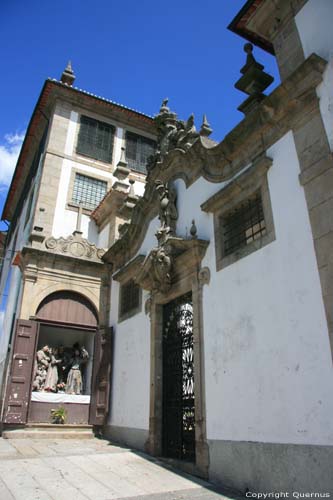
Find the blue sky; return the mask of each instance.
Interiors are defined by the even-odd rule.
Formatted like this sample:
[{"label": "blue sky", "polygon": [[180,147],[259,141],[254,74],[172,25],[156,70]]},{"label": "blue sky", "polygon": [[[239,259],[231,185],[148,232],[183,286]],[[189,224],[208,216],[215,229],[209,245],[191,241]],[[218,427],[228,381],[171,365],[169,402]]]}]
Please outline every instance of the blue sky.
[{"label": "blue sky", "polygon": [[[244,116],[236,108],[245,99],[245,95],[233,88],[245,59],[243,48],[245,41],[225,28],[244,4],[246,0],[208,0],[201,2],[190,0],[170,0],[166,3],[155,0],[94,0],[58,0],[54,2],[39,0],[0,0],[0,38],[2,75],[0,82],[0,208],[1,212],[15,162],[25,130],[44,81],[47,77],[58,78],[70,58],[76,77],[75,86],[152,115],[158,112],[161,100],[169,96],[169,105],[182,118],[187,118],[193,111],[199,128],[204,112],[208,119],[214,131],[212,137],[219,142]],[[269,91],[279,82],[274,58],[256,47],[254,55],[276,79]]]}]

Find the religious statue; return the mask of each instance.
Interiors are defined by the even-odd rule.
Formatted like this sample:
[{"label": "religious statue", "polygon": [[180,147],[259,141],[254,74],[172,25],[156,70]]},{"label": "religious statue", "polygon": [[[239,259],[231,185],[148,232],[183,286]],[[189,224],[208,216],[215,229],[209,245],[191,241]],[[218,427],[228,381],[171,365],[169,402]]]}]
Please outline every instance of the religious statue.
[{"label": "religious statue", "polygon": [[41,367],[36,369],[34,380],[32,386],[32,390],[35,391],[40,391],[43,389],[47,373],[46,369],[43,367]]},{"label": "religious statue", "polygon": [[37,351],[35,365],[34,373],[33,390],[40,391],[44,389],[45,382],[50,361],[49,352],[49,346],[45,345],[43,348]]},{"label": "religious statue", "polygon": [[49,347],[47,344],[37,351],[34,372],[34,377],[31,390],[41,392],[65,392],[71,394],[81,394],[83,390],[83,380],[81,370],[81,366],[87,362],[89,358],[88,352],[83,345],[81,348],[76,342],[71,349],[62,345],[58,347]]},{"label": "religious statue", "polygon": [[156,190],[159,196],[159,218],[161,222],[161,227],[157,234],[162,235],[164,232],[164,235],[174,235],[176,227],[176,223],[178,216],[176,205],[176,197],[177,197],[175,189],[171,185],[170,187],[166,184],[161,181],[157,180],[155,184],[156,184]]},{"label": "religious statue", "polygon": [[58,391],[63,392],[65,389],[68,374],[70,367],[71,357],[72,357],[70,352],[67,348],[66,350],[62,344],[58,348],[58,356],[60,360],[60,362],[58,366],[58,378],[57,387]]},{"label": "religious statue", "polygon": [[83,382],[81,369],[82,365],[88,361],[89,355],[84,347],[80,349],[78,344],[74,344],[73,349],[74,350],[73,355],[70,366],[71,366],[68,374],[66,386],[66,394],[75,394],[77,395],[82,394],[83,386]]},{"label": "religious statue", "polygon": [[46,377],[44,386],[44,390],[50,392],[57,392],[58,376],[58,365],[63,361],[58,355],[58,348],[49,348],[50,361]]}]

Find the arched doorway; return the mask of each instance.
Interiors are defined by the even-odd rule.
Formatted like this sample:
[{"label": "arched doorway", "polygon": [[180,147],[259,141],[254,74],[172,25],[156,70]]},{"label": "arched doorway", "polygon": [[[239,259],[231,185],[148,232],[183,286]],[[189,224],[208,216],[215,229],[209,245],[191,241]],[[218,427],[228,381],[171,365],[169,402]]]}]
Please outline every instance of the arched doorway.
[{"label": "arched doorway", "polygon": [[[71,424],[88,424],[91,408],[96,416],[96,409],[107,411],[109,378],[109,345],[107,341],[101,342],[101,334],[98,330],[98,314],[93,304],[82,294],[68,290],[54,292],[44,298],[38,306],[34,316],[29,320],[18,320],[16,328],[10,373],[7,386],[3,422],[8,424],[41,423],[52,423],[51,409],[62,407],[66,410],[66,423]],[[97,405],[101,398],[105,400],[105,404]],[[103,378],[104,385],[100,383],[102,370]],[[91,421],[96,424],[96,417]]]},{"label": "arched doorway", "polygon": [[98,315],[95,308],[86,297],[76,292],[66,290],[55,292],[47,296],[40,304],[37,309],[36,318],[41,321],[52,323],[65,325],[68,324],[97,329]]}]

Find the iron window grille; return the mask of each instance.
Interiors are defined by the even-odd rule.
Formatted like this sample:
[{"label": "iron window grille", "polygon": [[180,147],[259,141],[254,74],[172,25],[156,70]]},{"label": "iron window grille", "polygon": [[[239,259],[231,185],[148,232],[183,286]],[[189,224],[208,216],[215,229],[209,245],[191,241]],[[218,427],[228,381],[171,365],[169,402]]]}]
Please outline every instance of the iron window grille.
[{"label": "iron window grille", "polygon": [[84,175],[77,173],[75,175],[73,191],[72,200],[75,204],[82,204],[86,209],[93,210],[98,205],[105,195],[107,191],[107,182]]},{"label": "iron window grille", "polygon": [[130,132],[126,132],[126,158],[129,168],[141,172],[145,174],[147,173],[146,167],[148,158],[155,153],[156,147],[156,143],[152,140]]},{"label": "iron window grille", "polygon": [[229,213],[222,217],[223,245],[223,252],[224,256],[230,255],[234,252],[246,246],[252,242],[262,237],[266,232],[266,228],[261,195],[258,192],[255,196],[248,199],[239,205]]},{"label": "iron window grille", "polygon": [[140,287],[132,280],[131,280],[121,286],[120,293],[120,316],[122,317],[131,313],[140,307]]},{"label": "iron window grille", "polygon": [[84,116],[81,116],[80,121],[80,127],[76,152],[83,155],[108,163],[112,162],[113,147],[115,127],[106,123]]}]

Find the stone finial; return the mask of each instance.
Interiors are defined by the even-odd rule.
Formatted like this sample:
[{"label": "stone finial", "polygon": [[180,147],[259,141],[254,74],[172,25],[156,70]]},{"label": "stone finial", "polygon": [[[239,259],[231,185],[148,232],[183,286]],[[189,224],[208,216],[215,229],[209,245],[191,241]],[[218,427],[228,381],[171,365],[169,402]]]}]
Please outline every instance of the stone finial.
[{"label": "stone finial", "polygon": [[270,75],[263,71],[264,67],[263,65],[257,62],[253,55],[253,45],[247,42],[244,46],[244,50],[247,55],[246,63],[241,70],[243,76],[236,82],[235,87],[249,96],[237,109],[247,115],[252,110],[265,98],[264,90],[273,82],[274,78]]},{"label": "stone finial", "polygon": [[208,137],[213,131],[208,122],[207,119],[206,115],[204,113],[203,118],[203,120],[200,131],[199,132],[200,136],[203,136]]},{"label": "stone finial", "polygon": [[122,180],[129,176],[130,170],[128,167],[128,164],[126,160],[125,149],[123,146],[121,149],[121,155],[116,167],[115,171],[112,174],[120,180]]},{"label": "stone finial", "polygon": [[168,113],[170,110],[168,106],[167,105],[169,100],[170,99],[167,98],[163,99],[160,110],[160,113]]},{"label": "stone finial", "polygon": [[192,223],[190,230],[190,234],[192,239],[196,239],[197,237],[197,228],[195,224],[195,220],[193,218]]},{"label": "stone finial", "polygon": [[61,76],[60,81],[70,86],[72,86],[75,80],[75,75],[72,68],[71,61],[68,61],[68,63],[66,67]]},{"label": "stone finial", "polygon": [[134,189],[135,180],[133,179],[129,179],[130,188],[129,191],[129,196],[133,198],[134,197],[136,197]]}]

